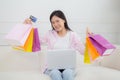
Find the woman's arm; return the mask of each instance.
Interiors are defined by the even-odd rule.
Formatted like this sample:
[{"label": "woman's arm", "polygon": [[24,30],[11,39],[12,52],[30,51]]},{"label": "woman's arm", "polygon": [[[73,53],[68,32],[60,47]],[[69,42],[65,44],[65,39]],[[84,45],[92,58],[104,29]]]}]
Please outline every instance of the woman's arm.
[{"label": "woman's arm", "polygon": [[72,32],[71,35],[71,47],[78,51],[79,53],[83,55],[84,53],[85,46],[84,45],[80,37],[81,36],[79,36],[74,32]]}]

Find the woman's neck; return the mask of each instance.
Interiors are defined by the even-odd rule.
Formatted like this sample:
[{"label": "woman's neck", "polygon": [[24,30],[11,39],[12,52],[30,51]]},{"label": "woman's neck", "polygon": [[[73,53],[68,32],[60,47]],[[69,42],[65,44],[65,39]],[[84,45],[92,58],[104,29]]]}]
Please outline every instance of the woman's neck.
[{"label": "woman's neck", "polygon": [[60,37],[64,37],[67,33],[67,30],[65,29],[62,30],[57,32],[57,33]]}]

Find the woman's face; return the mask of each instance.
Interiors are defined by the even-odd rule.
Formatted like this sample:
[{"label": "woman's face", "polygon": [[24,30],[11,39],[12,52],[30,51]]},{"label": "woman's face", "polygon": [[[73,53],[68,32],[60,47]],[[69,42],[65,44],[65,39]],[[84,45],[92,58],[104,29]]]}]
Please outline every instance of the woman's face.
[{"label": "woman's face", "polygon": [[58,32],[63,30],[64,29],[65,29],[64,23],[66,22],[62,19],[56,16],[53,16],[51,20],[51,23],[53,27],[55,30],[56,31]]}]

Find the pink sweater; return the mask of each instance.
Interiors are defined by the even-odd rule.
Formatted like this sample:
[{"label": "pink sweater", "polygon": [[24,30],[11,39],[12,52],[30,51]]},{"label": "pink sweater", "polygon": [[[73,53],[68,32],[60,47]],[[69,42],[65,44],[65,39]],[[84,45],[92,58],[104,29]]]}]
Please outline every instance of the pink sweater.
[{"label": "pink sweater", "polygon": [[[84,49],[85,49],[84,45],[81,40],[80,38],[75,32],[71,31],[70,32],[70,44],[69,48],[72,49],[74,49],[78,51],[82,54],[84,53]],[[53,30],[49,30],[43,38],[42,37],[40,41],[42,42],[40,43],[47,43],[48,49],[52,50],[53,48],[54,50],[54,45],[57,40],[58,36],[56,31]]]}]

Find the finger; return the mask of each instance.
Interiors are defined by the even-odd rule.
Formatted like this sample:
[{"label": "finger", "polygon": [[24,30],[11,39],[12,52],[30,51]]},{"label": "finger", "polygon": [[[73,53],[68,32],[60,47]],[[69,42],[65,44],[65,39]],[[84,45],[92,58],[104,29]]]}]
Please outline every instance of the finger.
[{"label": "finger", "polygon": [[87,27],[86,33],[89,34],[91,34],[91,32],[89,28]]},{"label": "finger", "polygon": [[24,20],[26,21],[22,22],[25,24],[32,24],[32,23],[31,19],[28,18]]},{"label": "finger", "polygon": [[89,28],[87,26],[86,31],[86,35],[88,38],[89,34]]}]

